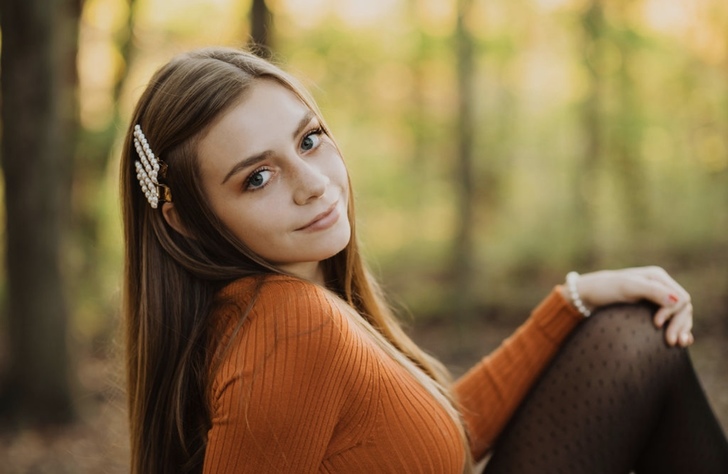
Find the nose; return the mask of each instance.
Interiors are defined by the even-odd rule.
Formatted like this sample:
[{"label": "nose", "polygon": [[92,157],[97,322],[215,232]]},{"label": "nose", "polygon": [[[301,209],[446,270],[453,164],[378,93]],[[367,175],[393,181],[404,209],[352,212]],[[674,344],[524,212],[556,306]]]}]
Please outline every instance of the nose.
[{"label": "nose", "polygon": [[320,169],[316,166],[304,160],[299,159],[295,168],[294,191],[293,195],[294,201],[297,205],[304,205],[323,196],[330,181],[328,176]]}]

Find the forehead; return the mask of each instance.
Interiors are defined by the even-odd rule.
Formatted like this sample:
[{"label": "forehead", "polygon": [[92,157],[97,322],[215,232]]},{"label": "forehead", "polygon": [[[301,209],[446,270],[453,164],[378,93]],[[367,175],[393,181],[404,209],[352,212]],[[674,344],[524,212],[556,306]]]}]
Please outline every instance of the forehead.
[{"label": "forehead", "polygon": [[297,94],[274,80],[268,79],[256,79],[240,98],[238,102],[220,116],[200,139],[198,143],[198,153],[204,169],[206,163],[224,158],[239,160],[250,154],[259,153],[267,150],[282,139],[290,138],[298,123],[310,110]]},{"label": "forehead", "polygon": [[300,97],[288,87],[273,79],[267,78],[263,78],[254,80],[239,101],[235,107],[239,108],[246,113],[253,115],[265,116],[267,114],[285,112],[294,112],[302,110],[308,110],[308,108]]},{"label": "forehead", "polygon": [[244,133],[253,137],[257,136],[261,128],[272,131],[269,126],[280,122],[280,127],[273,128],[282,128],[290,121],[296,121],[309,110],[300,97],[288,88],[271,79],[256,79],[251,85],[241,96],[235,105],[221,114],[221,115],[210,128],[208,133],[223,129],[229,131],[234,127],[238,133]]}]

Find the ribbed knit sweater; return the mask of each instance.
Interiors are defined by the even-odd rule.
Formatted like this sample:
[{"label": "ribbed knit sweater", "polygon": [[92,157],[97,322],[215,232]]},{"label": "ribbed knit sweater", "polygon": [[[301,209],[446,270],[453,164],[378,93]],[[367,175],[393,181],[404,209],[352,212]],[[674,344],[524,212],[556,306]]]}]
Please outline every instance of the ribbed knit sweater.
[{"label": "ribbed knit sweater", "polygon": [[[242,279],[226,287],[219,296],[230,302],[212,316],[221,337],[214,342],[222,358],[214,364],[209,395],[212,425],[209,432],[203,471],[207,474],[248,473],[414,473],[461,474],[465,458],[457,427],[431,395],[341,310],[343,302],[315,284],[286,276],[270,276],[258,287],[257,279]],[[452,389],[461,410],[471,442],[470,448],[476,461],[484,456],[557,348],[583,317],[555,290],[532,313],[529,319],[503,344],[456,381]],[[240,320],[255,294],[251,309],[241,327]]]}]

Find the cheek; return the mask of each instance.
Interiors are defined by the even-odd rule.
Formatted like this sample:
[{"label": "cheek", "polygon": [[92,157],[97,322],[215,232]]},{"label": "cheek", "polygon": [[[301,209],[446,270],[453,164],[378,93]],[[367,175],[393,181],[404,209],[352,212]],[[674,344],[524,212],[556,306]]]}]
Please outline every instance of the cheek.
[{"label": "cheek", "polygon": [[237,235],[243,242],[247,243],[247,240],[272,238],[281,228],[281,224],[284,220],[284,216],[281,215],[280,208],[275,206],[266,206],[257,211],[250,212],[250,209],[246,209],[233,224]]},{"label": "cheek", "polygon": [[244,204],[231,199],[218,208],[220,212],[218,215],[226,227],[243,243],[250,248],[258,246],[261,240],[265,240],[271,232],[276,220],[275,214],[270,212],[264,212],[264,209],[257,209],[258,206],[247,203]]},{"label": "cheek", "polygon": [[342,158],[337,154],[331,170],[331,178],[336,184],[342,188],[344,194],[348,197],[349,185],[348,171]]}]

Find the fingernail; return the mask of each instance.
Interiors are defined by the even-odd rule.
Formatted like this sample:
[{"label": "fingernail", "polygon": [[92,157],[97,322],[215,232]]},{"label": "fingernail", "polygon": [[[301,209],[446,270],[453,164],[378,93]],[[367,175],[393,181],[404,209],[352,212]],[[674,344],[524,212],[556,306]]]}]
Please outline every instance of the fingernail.
[{"label": "fingernail", "polygon": [[674,294],[669,294],[668,297],[669,302],[673,304],[678,302],[679,300],[678,296]]},{"label": "fingernail", "polygon": [[689,341],[689,337],[687,333],[682,333],[680,336],[680,342],[682,346],[686,346],[687,345]]}]

